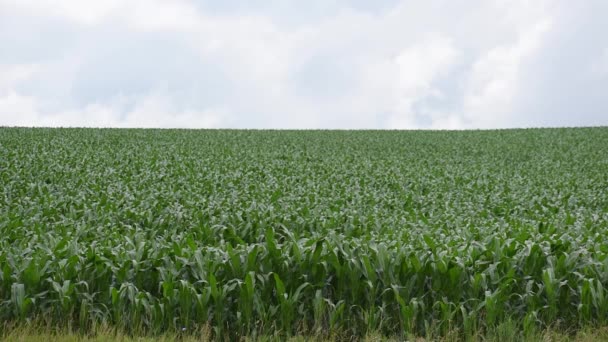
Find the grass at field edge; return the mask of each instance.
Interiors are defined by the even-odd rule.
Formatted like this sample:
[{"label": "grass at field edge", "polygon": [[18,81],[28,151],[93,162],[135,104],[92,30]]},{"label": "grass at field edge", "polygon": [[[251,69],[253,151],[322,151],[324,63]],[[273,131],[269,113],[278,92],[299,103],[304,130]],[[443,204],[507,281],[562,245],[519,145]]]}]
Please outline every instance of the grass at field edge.
[{"label": "grass at field edge", "polygon": [[[489,331],[479,332],[469,336],[464,336],[456,330],[443,336],[410,336],[405,339],[401,337],[389,337],[378,334],[371,334],[361,338],[354,336],[345,336],[338,333],[320,336],[312,335],[300,335],[287,338],[279,335],[271,336],[243,337],[240,341],[323,341],[366,341],[370,342],[389,341],[413,341],[417,342],[432,341],[452,342],[461,341],[498,341],[502,342],[539,341],[552,341],[559,342],[574,341],[579,342],[608,341],[608,327],[596,327],[588,326],[571,332],[553,329],[538,330],[524,335],[520,325],[507,321]],[[213,341],[211,330],[204,328],[191,334],[183,334],[175,332],[168,332],[158,335],[129,335],[110,327],[97,327],[95,331],[84,334],[72,331],[68,328],[59,328],[55,326],[44,326],[40,324],[13,324],[5,322],[0,328],[0,341],[38,341],[42,342],[53,341],[61,342],[76,341],[119,341],[126,342],[137,341],[141,342],[152,341],[168,342],[173,341],[187,342],[192,341]]]}]

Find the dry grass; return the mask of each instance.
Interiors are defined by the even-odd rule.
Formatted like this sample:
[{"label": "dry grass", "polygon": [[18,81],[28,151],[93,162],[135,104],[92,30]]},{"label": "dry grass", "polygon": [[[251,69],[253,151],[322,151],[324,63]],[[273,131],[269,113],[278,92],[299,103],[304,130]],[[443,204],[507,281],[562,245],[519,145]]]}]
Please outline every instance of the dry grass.
[{"label": "dry grass", "polygon": [[[128,342],[140,342],[155,341],[166,342],[177,341],[181,342],[208,341],[212,340],[209,329],[202,329],[196,336],[171,333],[155,336],[145,336],[133,337],[106,327],[99,327],[95,333],[87,335],[71,332],[45,328],[38,325],[31,325],[15,327],[5,325],[0,333],[0,339],[4,341],[25,342],[48,342],[52,341],[63,342],[78,342],[82,341],[99,342],[111,341]],[[440,337],[411,337],[405,341],[420,342],[433,341],[448,342],[465,341],[476,342],[497,341],[501,342],[518,341],[567,342],[585,342],[608,341],[608,327],[583,329],[574,334],[569,334],[553,330],[547,330],[525,337],[512,324],[507,324],[491,332],[476,334],[463,339],[461,335],[455,333]],[[310,336],[296,336],[286,340],[291,342],[318,341],[322,342],[340,340],[357,341],[359,338],[321,338]],[[368,335],[361,340],[366,342],[403,341],[403,339],[386,337],[378,335]],[[253,339],[244,337],[243,341],[286,341],[282,338],[277,336],[264,336]]]}]

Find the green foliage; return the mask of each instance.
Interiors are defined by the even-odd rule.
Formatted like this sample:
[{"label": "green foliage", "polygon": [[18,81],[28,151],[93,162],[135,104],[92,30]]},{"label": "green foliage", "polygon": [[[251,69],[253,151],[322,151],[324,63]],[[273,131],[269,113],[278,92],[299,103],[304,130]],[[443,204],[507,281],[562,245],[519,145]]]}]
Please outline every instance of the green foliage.
[{"label": "green foliage", "polygon": [[608,322],[608,129],[600,128],[451,132],[159,130],[55,129],[0,128],[0,320],[21,322],[42,318],[50,324],[67,324],[85,331],[104,324],[133,332],[195,331],[208,326],[213,336],[292,336],[309,332],[319,336],[380,334],[405,337],[446,335],[456,331],[466,337],[483,330],[501,334],[507,322],[520,322],[525,332],[559,326],[570,328]]}]

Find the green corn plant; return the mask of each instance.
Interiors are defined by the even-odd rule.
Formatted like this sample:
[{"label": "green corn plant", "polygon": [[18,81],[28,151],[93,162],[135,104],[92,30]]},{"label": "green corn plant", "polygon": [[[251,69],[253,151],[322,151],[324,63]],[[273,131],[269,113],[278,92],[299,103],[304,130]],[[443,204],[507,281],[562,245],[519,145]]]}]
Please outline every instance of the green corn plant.
[{"label": "green corn plant", "polygon": [[415,319],[416,315],[416,308],[415,301],[407,303],[400,294],[397,286],[393,285],[392,288],[394,296],[396,301],[399,306],[400,319],[399,320],[401,327],[403,336],[407,336],[406,335],[414,332]]},{"label": "green corn plant", "polygon": [[558,297],[559,285],[555,278],[554,272],[553,268],[548,268],[543,271],[542,276],[544,287],[545,292],[547,297],[547,321],[553,321],[557,315],[558,309]]},{"label": "green corn plant", "polygon": [[329,331],[338,331],[342,328],[343,322],[342,320],[344,315],[344,311],[346,307],[345,302],[341,300],[335,303],[328,302],[330,308],[329,311]]},{"label": "green corn plant", "polygon": [[9,324],[40,320],[54,328],[77,327],[85,335],[104,325],[134,336],[172,332],[185,337],[206,326],[213,339],[281,338],[296,335],[359,339],[370,333],[404,339],[450,339],[456,330],[466,336],[520,329],[529,337],[550,326],[573,331],[606,324],[608,313],[608,249],[605,242],[608,226],[605,162],[608,154],[608,129],[600,128],[443,132],[350,131],[151,130],[0,128],[0,320]]},{"label": "green corn plant", "polygon": [[283,333],[291,334],[292,325],[297,315],[298,304],[303,290],[309,286],[309,283],[300,284],[295,291],[288,293],[283,282],[275,272],[274,276],[276,293],[279,301],[280,311],[280,317]]},{"label": "green corn plant", "polygon": [[21,319],[25,319],[31,307],[35,303],[33,299],[28,297],[25,292],[25,288],[24,284],[18,283],[13,283],[11,287],[11,301],[13,308],[14,314]]},{"label": "green corn plant", "polygon": [[242,315],[242,321],[244,326],[243,331],[249,331],[250,327],[253,322],[254,318],[253,316],[254,312],[255,298],[256,295],[255,290],[255,272],[251,271],[246,274],[244,281],[241,285],[239,303],[239,311]]},{"label": "green corn plant", "polygon": [[313,322],[314,320],[313,330],[315,334],[320,335],[327,327],[326,319],[327,313],[327,304],[325,299],[322,294],[322,290],[316,290],[315,295],[313,301]]},{"label": "green corn plant", "polygon": [[59,315],[68,316],[72,315],[73,305],[73,297],[75,286],[75,284],[72,284],[70,280],[65,280],[61,285],[57,282],[51,280],[52,289],[57,297],[57,300],[59,304]]}]

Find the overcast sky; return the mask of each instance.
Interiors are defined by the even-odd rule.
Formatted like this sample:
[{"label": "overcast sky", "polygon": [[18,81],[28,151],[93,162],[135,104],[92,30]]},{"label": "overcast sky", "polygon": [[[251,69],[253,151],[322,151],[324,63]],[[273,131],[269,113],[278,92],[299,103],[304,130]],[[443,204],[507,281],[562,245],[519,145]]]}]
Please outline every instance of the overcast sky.
[{"label": "overcast sky", "polygon": [[180,127],[197,128],[315,128],[446,129],[608,125],[608,0],[491,0],[463,1],[454,0],[408,1],[386,0],[259,0],[122,0],[0,0],[0,126]]}]

